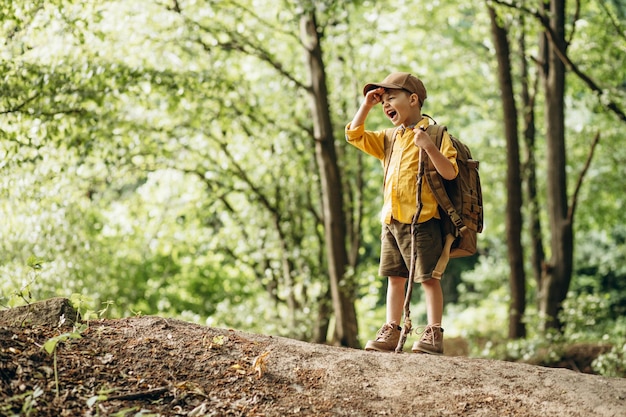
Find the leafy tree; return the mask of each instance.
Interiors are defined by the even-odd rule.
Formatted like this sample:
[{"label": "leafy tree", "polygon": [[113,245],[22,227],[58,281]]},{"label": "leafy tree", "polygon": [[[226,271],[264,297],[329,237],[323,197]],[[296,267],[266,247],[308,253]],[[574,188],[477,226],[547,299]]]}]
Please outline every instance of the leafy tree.
[{"label": "leafy tree", "polygon": [[[449,328],[501,332],[500,312],[511,302],[512,323],[520,324],[523,298],[532,299],[541,288],[537,281],[526,282],[527,295],[507,291],[507,259],[515,258],[536,275],[544,258],[543,243],[550,235],[540,227],[548,223],[546,171],[549,166],[541,121],[545,118],[545,100],[533,62],[542,63],[538,42],[521,44],[546,32],[541,15],[530,9],[492,4],[509,38],[513,95],[522,121],[525,153],[506,152],[511,127],[502,135],[501,121],[508,118],[501,104],[490,17],[482,3],[463,2],[391,4],[387,2],[269,2],[260,8],[250,1],[45,1],[1,3],[3,84],[0,99],[0,216],[0,298],[2,305],[13,305],[29,298],[76,293],[95,304],[111,301],[111,315],[158,314],[323,342],[338,315],[344,317],[333,328],[333,341],[356,346],[356,325],[368,337],[380,324],[384,292],[377,272],[381,165],[346,146],[342,130],[362,100],[361,85],[395,70],[410,70],[424,79],[430,93],[424,110],[469,144],[481,164],[487,222],[478,257],[451,262],[443,282],[451,318],[471,323]],[[577,251],[572,253],[573,279],[568,298],[606,293],[616,312],[623,301],[619,250],[622,246],[624,153],[620,145],[619,111],[623,96],[623,70],[612,64],[621,58],[616,34],[623,18],[616,3],[582,3],[565,58],[567,83],[564,90],[568,193],[578,204],[572,230]],[[505,175],[516,178],[516,167],[527,185],[521,212],[524,230],[518,244],[531,252],[531,261],[509,241],[518,233],[505,222],[505,200],[517,192]],[[367,120],[369,129],[389,127],[381,111]],[[534,322],[531,303],[522,322]],[[590,150],[598,130],[601,134],[591,159]],[[585,181],[569,181],[585,170]]]},{"label": "leafy tree", "polygon": [[520,338],[525,336],[525,330],[523,319],[526,306],[526,279],[524,267],[524,251],[521,243],[522,233],[522,190],[518,127],[518,113],[514,95],[509,42],[507,32],[499,20],[494,9],[489,6],[489,12],[498,66],[498,77],[502,98],[505,133],[507,145],[507,168],[506,229],[508,256],[511,273],[510,274],[509,283],[511,294],[511,303],[509,311],[509,338]]},{"label": "leafy tree", "polygon": [[[566,40],[565,22],[566,16],[565,2],[551,1],[542,4],[543,10],[531,11],[522,7],[523,11],[537,18],[543,31],[542,41],[540,49],[543,53],[538,60],[544,82],[546,123],[547,153],[547,190],[548,212],[550,221],[551,261],[543,262],[543,247],[537,239],[538,222],[535,213],[531,218],[533,249],[533,264],[539,285],[539,308],[545,319],[547,328],[560,328],[559,315],[570,286],[574,256],[574,232],[573,221],[582,179],[588,168],[599,138],[599,132],[591,144],[589,155],[572,195],[571,203],[568,201],[567,190],[565,131],[565,89],[566,68],[571,70],[594,91],[603,91],[569,59],[567,49],[572,40]],[[623,119],[623,113],[617,104],[609,98],[607,108]],[[534,129],[525,129],[529,150],[533,145],[532,137]],[[529,176],[529,194],[532,198],[534,194],[532,183],[534,176]],[[581,10],[578,6],[573,17],[575,23]],[[537,268],[541,262],[542,268],[540,276]],[[516,117],[514,111],[509,111],[511,118]],[[532,167],[533,160],[531,151],[529,160]],[[497,24],[494,12],[492,21]],[[503,2],[497,2],[513,7],[513,5]],[[501,67],[506,65],[506,60],[501,62]],[[512,269],[520,270],[512,265]]]}]

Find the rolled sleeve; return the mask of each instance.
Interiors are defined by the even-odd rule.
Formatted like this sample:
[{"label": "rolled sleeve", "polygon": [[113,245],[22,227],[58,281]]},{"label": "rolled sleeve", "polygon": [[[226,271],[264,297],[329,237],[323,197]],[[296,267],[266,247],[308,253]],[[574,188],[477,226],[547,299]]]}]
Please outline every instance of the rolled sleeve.
[{"label": "rolled sleeve", "polygon": [[351,127],[349,123],[345,128],[345,137],[348,142],[354,146],[370,155],[374,156],[380,160],[384,160],[384,131],[366,131],[364,125],[361,125],[353,129]]}]

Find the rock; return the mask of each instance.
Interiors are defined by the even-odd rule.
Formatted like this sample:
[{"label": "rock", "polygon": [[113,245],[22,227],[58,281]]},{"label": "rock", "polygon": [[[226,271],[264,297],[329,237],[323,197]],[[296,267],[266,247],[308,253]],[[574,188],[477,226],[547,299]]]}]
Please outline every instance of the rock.
[{"label": "rock", "polygon": [[[80,317],[68,299],[58,297],[22,306],[0,310],[0,326],[14,327],[35,326],[41,326],[56,327],[60,325],[64,327],[72,326]],[[61,317],[65,320],[61,324]]]}]

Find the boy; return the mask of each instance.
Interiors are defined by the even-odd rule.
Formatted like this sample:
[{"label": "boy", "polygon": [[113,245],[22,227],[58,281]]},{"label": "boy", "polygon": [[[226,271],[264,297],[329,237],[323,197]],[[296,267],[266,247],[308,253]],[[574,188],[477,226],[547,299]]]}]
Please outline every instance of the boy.
[{"label": "boy", "polygon": [[[441,326],[443,311],[443,295],[438,274],[432,274],[443,248],[443,241],[438,206],[427,182],[423,180],[421,194],[422,208],[416,225],[415,238],[415,253],[411,255],[411,222],[417,211],[416,182],[419,166],[420,148],[430,158],[438,173],[446,180],[453,180],[458,173],[455,149],[447,133],[443,137],[441,148],[437,149],[426,130],[430,120],[422,116],[421,109],[427,93],[422,81],[409,73],[395,72],[387,76],[382,82],[366,84],[363,91],[365,98],[353,119],[345,128],[347,142],[382,161],[384,166],[384,201],[381,218],[382,222],[381,251],[379,275],[389,277],[386,299],[386,322],[378,332],[375,339],[367,342],[365,350],[394,352],[403,329],[399,325],[402,317],[411,256],[415,256],[415,268],[414,281],[421,283],[425,294],[428,323],[420,340],[414,343],[411,351],[434,354],[443,354],[443,330]],[[382,104],[383,112],[397,128],[393,131],[396,135],[390,157],[385,158],[385,131],[365,131],[364,124],[369,111],[378,103]]]}]

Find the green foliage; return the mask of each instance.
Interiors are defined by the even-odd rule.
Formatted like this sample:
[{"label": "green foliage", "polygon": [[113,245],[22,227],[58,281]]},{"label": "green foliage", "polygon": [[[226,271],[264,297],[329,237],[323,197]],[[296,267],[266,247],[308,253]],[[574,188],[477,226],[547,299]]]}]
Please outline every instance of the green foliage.
[{"label": "green foliage", "polygon": [[609,352],[602,353],[592,362],[592,369],[600,375],[626,377],[626,358],[623,353],[626,336],[626,323],[623,317],[616,319],[611,318],[610,304],[607,298],[593,295],[577,295],[570,293],[564,307],[561,319],[565,326],[562,333],[550,330],[546,335],[540,331],[540,325],[541,319],[534,310],[526,315],[528,334],[527,338],[522,340],[506,341],[502,338],[485,344],[480,356],[534,363],[549,364],[555,364],[561,362],[566,356],[569,347],[584,344],[596,345],[600,343],[610,346]]},{"label": "green foliage", "polygon": [[594,371],[601,375],[609,377],[626,377],[626,344],[612,346],[611,350],[595,359],[592,364]]},{"label": "green foliage", "polygon": [[[580,255],[577,265],[577,278],[574,282],[571,289],[576,296],[587,294],[593,294],[602,299],[602,303],[607,305],[606,312],[612,320],[626,315],[626,230],[623,225],[616,225],[610,229],[594,230],[584,234],[585,239],[581,241],[578,251]],[[606,317],[598,317],[599,321]]]},{"label": "green foliage", "polygon": [[598,357],[593,365],[595,370],[604,376],[617,376],[626,377],[626,357],[621,353],[626,337],[626,323],[624,316],[614,317],[613,311],[614,307],[609,297],[603,295],[581,294],[570,293],[567,301],[564,307],[562,320],[566,325],[563,337],[567,343],[582,341],[592,342],[599,341],[610,344],[613,348],[609,352]]},{"label": "green foliage", "polygon": [[[320,186],[302,45],[298,38],[300,5],[290,2],[269,2],[260,9],[248,1],[177,1],[178,9],[160,1],[57,1],[1,2],[0,7],[0,66],[3,76],[0,98],[0,304],[9,307],[53,296],[72,296],[85,316],[161,314],[208,324],[309,339],[329,297]],[[349,276],[354,282],[362,336],[367,338],[381,325],[385,283],[377,274],[379,245],[382,172],[379,161],[364,157],[345,144],[342,131],[362,100],[361,86],[394,70],[410,70],[424,79],[430,94],[424,110],[469,144],[481,163],[486,221],[479,258],[452,262],[448,272],[459,295],[450,290],[446,314],[458,333],[482,340],[503,340],[508,300],[504,210],[506,169],[499,100],[488,20],[482,2],[399,2],[313,2],[322,38],[331,118],[341,170],[348,223],[359,238]],[[572,298],[587,300],[566,314],[568,338],[603,338],[605,333],[590,330],[608,326],[624,314],[624,242],[626,154],[620,141],[623,128],[581,81],[568,77],[568,165],[570,190],[585,160],[591,138],[600,130],[601,142],[584,183],[576,211],[576,274],[572,283]],[[623,55],[623,40],[613,34],[608,15],[594,2],[583,5],[570,48],[571,55],[613,97],[624,102],[623,68],[614,65]],[[536,38],[538,24],[530,19],[518,27],[514,9],[502,14],[512,34]],[[615,351],[597,364],[606,373],[621,357],[617,342]],[[380,110],[368,120],[368,128],[381,129],[390,125]],[[533,336],[513,357],[536,351],[541,336]],[[539,125],[537,157],[542,158],[543,134]],[[423,306],[417,294],[415,316],[422,314]],[[540,179],[549,163],[540,160]],[[543,97],[536,96],[539,119]]]}]

